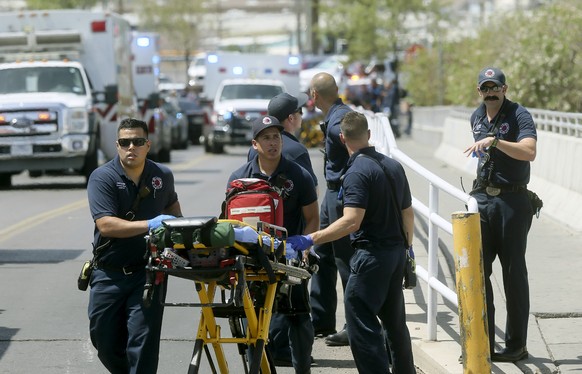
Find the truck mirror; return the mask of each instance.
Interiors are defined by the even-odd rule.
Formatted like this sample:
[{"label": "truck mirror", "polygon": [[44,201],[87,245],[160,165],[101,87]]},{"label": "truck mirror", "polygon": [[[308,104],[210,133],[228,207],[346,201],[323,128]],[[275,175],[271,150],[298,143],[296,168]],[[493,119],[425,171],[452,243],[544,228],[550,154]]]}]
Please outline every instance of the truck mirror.
[{"label": "truck mirror", "polygon": [[108,104],[115,104],[118,100],[118,89],[117,85],[107,85],[105,88],[105,102]]}]

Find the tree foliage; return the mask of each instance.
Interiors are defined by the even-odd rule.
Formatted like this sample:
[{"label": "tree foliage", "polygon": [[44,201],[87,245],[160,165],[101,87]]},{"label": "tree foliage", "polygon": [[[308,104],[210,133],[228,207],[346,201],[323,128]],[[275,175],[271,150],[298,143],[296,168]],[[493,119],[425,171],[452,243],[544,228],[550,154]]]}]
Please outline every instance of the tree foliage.
[{"label": "tree foliage", "polygon": [[330,35],[337,38],[345,38],[348,43],[348,54],[352,60],[366,60],[373,57],[384,58],[388,55],[392,55],[401,48],[402,38],[407,17],[426,9],[423,0],[334,0],[336,1],[320,2],[322,18],[326,20],[324,25],[320,25],[320,34],[325,35]]},{"label": "tree foliage", "polygon": [[93,6],[97,3],[97,0],[26,0],[28,10],[37,10],[60,9],[87,9]]},{"label": "tree foliage", "polygon": [[[508,86],[508,97],[528,107],[562,111],[582,111],[582,41],[579,37],[582,33],[582,4],[576,0],[562,0],[529,12],[522,12],[495,19],[480,30],[476,38],[466,38],[455,42],[445,43],[439,48],[425,49],[405,64],[404,69],[409,77],[408,88],[418,105],[452,104],[474,106],[478,101],[478,96],[476,92],[478,72],[485,66],[497,66],[505,72]],[[436,95],[425,94],[425,91],[434,92],[434,85],[445,93],[441,103]],[[441,76],[435,73],[439,69],[443,69]]]},{"label": "tree foliage", "polygon": [[175,49],[183,52],[184,58],[188,65],[191,59],[191,54],[198,48],[199,38],[199,27],[204,11],[202,0],[167,0],[163,2],[156,0],[141,0],[138,10],[140,15],[140,28],[150,31],[158,32],[161,36],[166,49]]}]

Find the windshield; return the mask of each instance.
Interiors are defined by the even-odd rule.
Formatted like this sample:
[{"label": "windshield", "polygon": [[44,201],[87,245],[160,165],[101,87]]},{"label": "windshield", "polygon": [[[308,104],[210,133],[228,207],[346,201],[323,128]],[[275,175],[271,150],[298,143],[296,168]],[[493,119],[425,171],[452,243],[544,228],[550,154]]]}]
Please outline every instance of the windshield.
[{"label": "windshield", "polygon": [[332,56],[322,61],[313,68],[322,69],[335,69],[340,68],[342,67],[342,63],[338,57],[334,56]]},{"label": "windshield", "polygon": [[221,94],[220,101],[243,99],[256,99],[269,100],[275,96],[283,92],[283,88],[281,86],[256,84],[234,84],[224,86]]},{"label": "windshield", "polygon": [[81,73],[78,68],[70,67],[53,67],[37,66],[39,67],[16,68],[0,70],[0,94],[43,92],[60,92],[71,93],[79,95],[86,95],[86,90],[83,81]]}]

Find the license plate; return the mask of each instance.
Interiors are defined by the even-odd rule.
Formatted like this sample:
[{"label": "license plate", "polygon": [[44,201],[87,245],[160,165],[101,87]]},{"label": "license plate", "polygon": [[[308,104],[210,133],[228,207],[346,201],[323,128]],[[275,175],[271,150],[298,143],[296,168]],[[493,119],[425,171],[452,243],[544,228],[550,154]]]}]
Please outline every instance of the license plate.
[{"label": "license plate", "polygon": [[11,146],[11,155],[16,156],[29,156],[33,154],[33,149],[32,144],[15,144]]}]

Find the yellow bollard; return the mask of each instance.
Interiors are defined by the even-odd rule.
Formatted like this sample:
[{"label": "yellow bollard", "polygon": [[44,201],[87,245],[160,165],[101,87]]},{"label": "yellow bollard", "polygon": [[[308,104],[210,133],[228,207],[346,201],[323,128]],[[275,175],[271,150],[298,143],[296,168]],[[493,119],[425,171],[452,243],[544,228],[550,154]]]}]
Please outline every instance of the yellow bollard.
[{"label": "yellow bollard", "polygon": [[463,365],[463,374],[474,374],[491,373],[491,367],[485,290],[480,223],[480,213],[456,212],[452,214],[453,239],[455,255],[456,283],[458,302]]}]

